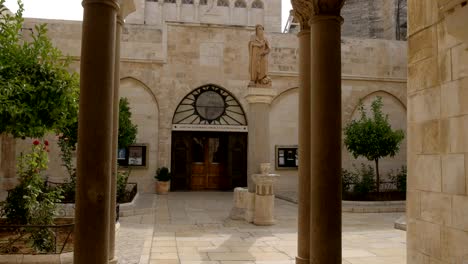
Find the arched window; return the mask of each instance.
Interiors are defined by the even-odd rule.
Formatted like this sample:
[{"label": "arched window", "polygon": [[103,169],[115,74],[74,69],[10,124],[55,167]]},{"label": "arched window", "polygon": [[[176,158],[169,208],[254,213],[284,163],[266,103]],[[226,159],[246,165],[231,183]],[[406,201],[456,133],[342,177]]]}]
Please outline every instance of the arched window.
[{"label": "arched window", "polygon": [[164,0],[164,3],[176,3],[176,0]]},{"label": "arched window", "polygon": [[246,8],[247,6],[246,2],[243,0],[237,0],[234,5],[236,8]]},{"label": "arched window", "polygon": [[227,0],[218,0],[217,2],[217,6],[229,7],[229,1]]},{"label": "arched window", "polygon": [[173,125],[213,125],[236,126],[246,126],[247,122],[244,110],[238,101],[229,92],[218,86],[210,84],[194,90],[181,101],[175,112],[173,119]]},{"label": "arched window", "polygon": [[263,9],[264,7],[264,6],[263,2],[259,0],[255,0],[252,4],[252,8],[254,8]]},{"label": "arched window", "polygon": [[207,5],[207,0],[200,0],[199,3],[201,5]]},{"label": "arched window", "polygon": [[193,0],[182,0],[182,4],[193,4]]}]

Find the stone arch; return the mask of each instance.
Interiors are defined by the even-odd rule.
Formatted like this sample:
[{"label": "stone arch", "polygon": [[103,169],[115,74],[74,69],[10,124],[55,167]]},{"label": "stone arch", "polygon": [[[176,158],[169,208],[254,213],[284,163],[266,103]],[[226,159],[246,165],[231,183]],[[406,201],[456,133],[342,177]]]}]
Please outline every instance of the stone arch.
[{"label": "stone arch", "polygon": [[[392,158],[388,157],[383,159],[379,162],[380,171],[384,180],[388,172],[392,170],[400,169],[402,165],[406,165],[406,156],[407,142],[406,133],[407,129],[406,122],[406,106],[399,97],[387,91],[381,90],[368,93],[364,96],[356,98],[347,102],[343,102],[346,104],[352,104],[352,111],[349,111],[343,119],[343,128],[353,119],[359,118],[359,113],[358,106],[361,98],[365,108],[369,111],[371,102],[378,96],[382,97],[384,105],[383,110],[384,114],[388,114],[390,123],[393,129],[402,129],[405,133],[405,138],[400,146],[400,150],[396,156]],[[343,144],[342,153],[342,160],[343,168],[348,169],[352,169],[352,163],[358,166],[362,163],[374,166],[374,163],[368,161],[364,158],[361,157],[356,159],[349,153]]]},{"label": "stone arch", "polygon": [[[270,164],[276,164],[275,155],[275,146],[280,145],[298,145],[298,136],[299,114],[298,108],[299,96],[299,89],[296,87],[292,87],[281,91],[273,100],[270,106],[270,126],[269,130],[270,136]],[[277,185],[278,190],[286,192],[297,190],[297,170],[281,170],[281,176]]]},{"label": "stone arch", "polygon": [[148,167],[132,171],[130,180],[138,183],[138,188],[146,192],[152,192],[153,174],[158,166],[159,136],[159,107],[158,102],[154,94],[148,86],[136,78],[130,77],[125,77],[120,80],[120,97],[126,97],[130,104],[130,110],[132,113],[132,122],[138,126],[138,130],[136,143],[147,144],[148,151],[147,160],[147,166]]},{"label": "stone arch", "polygon": [[280,93],[276,95],[272,101],[272,104],[278,99],[283,96],[289,93],[297,90],[297,93],[299,88],[300,87],[292,87],[281,91]]},{"label": "stone arch", "polygon": [[361,97],[357,96],[351,99],[347,102],[344,102],[344,108],[351,109],[353,110],[351,111],[343,111],[343,119],[345,122],[349,122],[354,115],[355,113],[358,109],[358,106],[361,99],[363,101],[369,98],[379,96],[384,97],[386,96],[392,98],[398,104],[406,111],[406,105],[403,100],[396,95],[384,90],[377,90],[379,91],[374,91],[367,94]]}]

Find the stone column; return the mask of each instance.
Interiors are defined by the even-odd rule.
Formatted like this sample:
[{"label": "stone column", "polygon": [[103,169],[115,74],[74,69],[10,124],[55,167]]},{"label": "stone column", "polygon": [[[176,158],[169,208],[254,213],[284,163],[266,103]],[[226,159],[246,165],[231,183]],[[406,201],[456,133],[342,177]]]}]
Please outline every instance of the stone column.
[{"label": "stone column", "polygon": [[75,229],[74,264],[107,263],[109,259],[109,243],[110,189],[111,168],[112,120],[113,116],[112,112],[114,81],[115,41],[116,33],[116,17],[119,7],[116,0],[83,0],[84,9],[83,20],[80,81],[80,101],[77,162],[77,183]]},{"label": "stone column", "polygon": [[120,98],[119,94],[120,84],[120,66],[121,34],[124,23],[124,18],[128,16],[132,12],[136,11],[134,3],[134,0],[119,0],[120,9],[117,15],[117,19],[115,41],[115,54],[114,77],[113,102],[112,133],[112,140],[111,159],[112,163],[110,211],[109,224],[109,263],[117,263],[117,259],[115,256],[115,246],[116,224],[116,201],[117,197],[116,192],[117,170],[118,170],[117,161],[119,117],[119,104]]},{"label": "stone column", "polygon": [[311,134],[310,127],[311,114],[310,91],[311,87],[310,70],[310,36],[311,38],[309,22],[311,11],[311,6],[296,0],[291,1],[294,8],[293,15],[299,22],[301,26],[301,30],[298,34],[299,44],[299,133],[299,158],[298,181],[298,249],[296,259],[296,264],[309,264],[310,236],[310,179],[311,175],[310,166],[310,138]]},{"label": "stone column", "polygon": [[256,174],[260,172],[259,165],[262,163],[269,163],[270,161],[269,119],[270,104],[276,94],[272,88],[265,88],[249,87],[246,99],[249,104],[248,115],[248,130],[249,128],[248,137],[248,186],[249,192],[255,192],[255,187],[251,177],[251,175]]},{"label": "stone column", "polygon": [[117,20],[115,42],[115,55],[114,78],[113,101],[112,133],[112,139],[111,160],[112,162],[110,204],[109,231],[109,263],[117,263],[117,259],[115,255],[116,210],[116,184],[118,167],[117,164],[117,158],[119,118],[119,107],[120,67],[120,41],[122,28],[124,22],[120,12],[117,16]]},{"label": "stone column", "polygon": [[311,63],[310,76],[311,84],[310,119],[311,125],[310,148],[310,165],[311,177],[310,200],[311,205],[310,220],[310,263],[342,264],[341,225],[341,110],[341,25],[343,20],[340,16],[340,11],[343,1],[321,1],[327,3],[318,3],[314,13],[310,20],[311,42]]},{"label": "stone column", "polygon": [[249,104],[248,115],[248,161],[247,165],[248,185],[248,192],[246,196],[246,203],[245,220],[248,222],[253,222],[254,218],[255,202],[255,183],[253,182],[252,175],[260,172],[260,164],[270,162],[269,117],[270,104],[274,97],[275,93],[272,88],[249,87],[246,99]]}]

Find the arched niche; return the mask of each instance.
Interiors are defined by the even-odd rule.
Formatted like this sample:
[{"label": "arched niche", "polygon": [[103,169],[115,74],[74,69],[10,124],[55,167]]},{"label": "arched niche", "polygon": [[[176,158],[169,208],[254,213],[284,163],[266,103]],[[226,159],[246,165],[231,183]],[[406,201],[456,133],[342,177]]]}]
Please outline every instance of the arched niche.
[{"label": "arched niche", "polygon": [[[406,167],[407,135],[406,108],[402,101],[394,95],[385,91],[376,91],[364,96],[362,99],[363,104],[368,113],[370,114],[371,104],[377,97],[381,97],[383,102],[382,112],[388,115],[389,122],[393,129],[402,129],[405,134],[405,138],[401,144],[398,154],[394,158],[387,157],[383,159],[379,160],[379,171],[383,180],[386,180],[387,175],[390,171],[400,169],[404,164]],[[361,163],[370,165],[374,168],[375,164],[362,157],[356,159],[349,153],[344,144],[343,143],[342,152],[342,166],[346,169],[353,169],[352,163],[359,167]],[[343,125],[343,129],[351,120],[360,119],[359,103],[354,106],[354,109],[349,119],[347,119]]]},{"label": "arched niche", "polygon": [[153,192],[153,176],[158,166],[158,154],[159,148],[158,143],[159,113],[158,104],[156,98],[150,89],[143,83],[136,79],[130,77],[122,79],[121,78],[119,95],[128,99],[130,106],[130,110],[132,114],[132,122],[138,126],[138,131],[136,141],[136,143],[148,144],[147,168],[143,168],[133,169],[130,176],[130,181],[137,181],[139,190],[146,192]]}]

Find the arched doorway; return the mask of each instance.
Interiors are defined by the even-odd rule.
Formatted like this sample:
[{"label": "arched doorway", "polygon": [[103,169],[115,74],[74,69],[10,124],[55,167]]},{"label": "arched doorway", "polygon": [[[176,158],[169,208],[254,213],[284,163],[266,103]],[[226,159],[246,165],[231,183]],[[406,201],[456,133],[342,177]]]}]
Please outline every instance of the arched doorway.
[{"label": "arched doorway", "polygon": [[247,120],[244,110],[237,100],[226,90],[218,86],[210,84],[196,89],[182,99],[175,112],[172,123],[172,159],[171,169],[173,177],[171,187],[176,190],[227,190],[239,186],[246,186],[247,180]]}]

